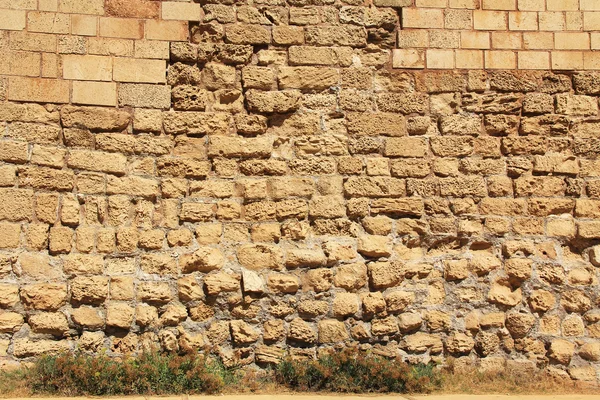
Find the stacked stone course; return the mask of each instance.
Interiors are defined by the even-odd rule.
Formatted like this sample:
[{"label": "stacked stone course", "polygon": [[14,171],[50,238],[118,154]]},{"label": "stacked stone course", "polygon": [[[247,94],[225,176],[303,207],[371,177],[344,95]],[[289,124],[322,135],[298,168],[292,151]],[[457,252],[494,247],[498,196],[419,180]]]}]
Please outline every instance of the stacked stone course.
[{"label": "stacked stone course", "polygon": [[597,382],[600,372],[600,143],[599,96],[600,4],[593,0],[204,0],[199,2],[139,0],[0,0],[0,139],[0,363],[6,364],[65,350],[127,354],[152,349],[214,352],[228,365],[272,364],[285,354],[304,359],[348,346],[414,362],[445,362],[452,357],[457,367],[473,366],[484,370],[541,368],[556,376]]}]

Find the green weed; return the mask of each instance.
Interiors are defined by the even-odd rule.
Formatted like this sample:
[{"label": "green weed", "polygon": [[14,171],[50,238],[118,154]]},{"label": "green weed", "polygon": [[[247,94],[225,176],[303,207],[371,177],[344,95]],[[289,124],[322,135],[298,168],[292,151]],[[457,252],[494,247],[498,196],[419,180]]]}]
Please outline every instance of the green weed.
[{"label": "green weed", "polygon": [[367,392],[429,392],[441,384],[440,374],[433,365],[421,365],[411,366],[397,359],[391,359],[350,349],[320,357],[316,360],[299,361],[288,358],[282,361],[275,370],[275,375],[277,382],[290,388],[303,391],[316,391],[320,390],[336,392],[350,392],[354,393]]}]

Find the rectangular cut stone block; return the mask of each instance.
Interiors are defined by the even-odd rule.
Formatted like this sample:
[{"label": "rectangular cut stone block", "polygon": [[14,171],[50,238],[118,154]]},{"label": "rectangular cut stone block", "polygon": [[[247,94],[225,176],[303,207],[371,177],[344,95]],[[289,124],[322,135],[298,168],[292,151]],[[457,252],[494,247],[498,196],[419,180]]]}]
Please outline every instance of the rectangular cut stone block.
[{"label": "rectangular cut stone block", "polygon": [[189,35],[187,22],[177,21],[146,20],[145,27],[146,39],[153,40],[182,41],[187,41]]},{"label": "rectangular cut stone block", "polygon": [[0,0],[0,8],[8,9],[23,10],[36,10],[37,6],[37,2],[34,0]]},{"label": "rectangular cut stone block", "polygon": [[91,14],[102,15],[104,12],[104,0],[59,0],[59,11],[67,13],[87,14]]},{"label": "rectangular cut stone block", "polygon": [[565,32],[555,32],[555,48],[558,50],[585,50],[590,49],[590,34],[586,32],[577,33]]},{"label": "rectangular cut stone block", "polygon": [[102,17],[99,24],[100,30],[100,36],[105,37],[109,37],[133,39],[139,39],[143,38],[144,32],[144,27],[142,21],[134,19]]},{"label": "rectangular cut stone block", "polygon": [[348,66],[352,64],[352,56],[353,50],[349,47],[336,47],[332,48],[328,47],[306,46],[291,46],[288,52],[290,65],[337,65]]},{"label": "rectangular cut stone block", "polygon": [[202,10],[200,4],[196,3],[192,3],[174,2],[163,1],[161,4],[162,14],[162,20],[200,21],[202,18]]},{"label": "rectangular cut stone block", "polygon": [[596,50],[600,49],[600,33],[591,32],[591,46],[592,50]]},{"label": "rectangular cut stone block", "polygon": [[515,53],[511,51],[485,51],[485,67],[491,69],[516,69],[517,64],[516,57]]},{"label": "rectangular cut stone block", "polygon": [[600,11],[600,3],[596,0],[580,0],[580,10],[585,11]]},{"label": "rectangular cut stone block", "polygon": [[68,14],[64,14],[41,12],[29,12],[27,16],[28,31],[33,32],[37,32],[59,34],[69,34],[70,30],[70,17]]},{"label": "rectangular cut stone block", "polygon": [[145,84],[120,84],[118,88],[118,101],[120,106],[127,106],[147,108],[169,109],[171,102],[171,87],[169,86]]},{"label": "rectangular cut stone block", "polygon": [[166,60],[169,59],[169,42],[165,41],[143,40],[138,40],[134,42],[135,49],[134,54],[136,58],[153,59],[162,59]]},{"label": "rectangular cut stone block", "polygon": [[[54,11],[52,12],[58,11],[58,0],[39,0],[38,5],[38,10],[43,11]],[[31,8],[35,10],[35,7]]]},{"label": "rectangular cut stone block", "polygon": [[25,189],[2,188],[0,191],[0,219],[10,221],[31,220],[33,215],[33,202],[34,198],[33,194],[33,190]]},{"label": "rectangular cut stone block", "polygon": [[476,9],[480,7],[480,1],[478,0],[449,0],[449,7],[452,8],[457,8],[462,9],[460,8],[469,9]]},{"label": "rectangular cut stone block", "polygon": [[89,82],[73,81],[72,102],[78,104],[112,106],[117,106],[117,87],[116,83],[110,82]]},{"label": "rectangular cut stone block", "polygon": [[407,7],[412,5],[412,0],[374,0],[374,4],[377,6],[384,7]]},{"label": "rectangular cut stone block", "polygon": [[9,77],[9,86],[8,99],[16,101],[28,101],[46,103],[68,103],[70,86],[68,81],[51,79],[14,77]]},{"label": "rectangular cut stone block", "polygon": [[431,9],[409,8],[402,9],[402,24],[403,28],[444,28],[444,17],[442,9]]},{"label": "rectangular cut stone block", "polygon": [[166,80],[166,64],[164,60],[150,60],[142,59],[120,58],[115,58],[114,61],[113,80],[119,82],[144,83],[164,83]]},{"label": "rectangular cut stone block", "polygon": [[552,69],[557,70],[572,70],[583,69],[584,64],[583,59],[583,52],[579,51],[552,51],[551,54],[552,65]]},{"label": "rectangular cut stone block", "polygon": [[0,59],[0,74],[9,75],[34,76],[40,76],[40,54],[32,52],[21,52],[15,51],[13,52],[7,52],[4,57]]},{"label": "rectangular cut stone block", "polygon": [[523,11],[544,11],[546,7],[545,0],[517,0],[517,6],[518,10]]},{"label": "rectangular cut stone block", "polygon": [[579,10],[579,0],[547,0],[547,10],[552,11],[575,11]]},{"label": "rectangular cut stone block", "polygon": [[492,48],[497,50],[504,49],[522,49],[522,37],[521,33],[513,32],[492,32]]},{"label": "rectangular cut stone block", "polygon": [[398,31],[397,47],[401,49],[406,49],[423,48],[429,46],[429,33],[427,30],[415,29],[409,29],[407,30],[402,30]]},{"label": "rectangular cut stone block", "polygon": [[394,49],[392,53],[392,62],[393,68],[410,68],[419,69],[425,67],[425,53],[423,50],[409,49]]},{"label": "rectangular cut stone block", "polygon": [[461,69],[484,69],[484,52],[481,50],[455,50],[455,58],[456,68]]},{"label": "rectangular cut stone block", "polygon": [[129,0],[125,1],[121,0],[105,0],[105,15],[126,18],[157,19],[160,17],[160,2],[152,0]]},{"label": "rectangular cut stone block", "polygon": [[488,32],[469,31],[461,32],[461,48],[466,49],[490,49],[490,33]]},{"label": "rectangular cut stone block", "polygon": [[426,156],[428,152],[428,144],[426,139],[420,138],[390,138],[385,141],[384,155],[390,157],[414,157],[421,158]]},{"label": "rectangular cut stone block", "polygon": [[566,12],[565,15],[566,26],[566,30],[575,31],[579,31],[583,30],[583,20],[582,13],[578,12]]},{"label": "rectangular cut stone block", "polygon": [[599,70],[600,68],[600,53],[596,52],[588,52],[584,53],[584,69],[587,70]]},{"label": "rectangular cut stone block", "polygon": [[281,89],[325,89],[339,84],[340,76],[338,70],[333,68],[315,67],[281,67],[279,70],[278,82]]},{"label": "rectangular cut stone block", "polygon": [[91,55],[66,55],[62,57],[63,63],[63,76],[65,79],[82,80],[112,81],[113,62],[111,58],[107,57]]},{"label": "rectangular cut stone block", "polygon": [[586,31],[595,31],[600,30],[600,12],[584,12],[583,15],[583,29]]},{"label": "rectangular cut stone block", "polygon": [[534,12],[509,12],[509,17],[508,21],[510,30],[521,31],[534,31],[538,30],[538,13]]},{"label": "rectangular cut stone block", "polygon": [[433,8],[445,8],[447,5],[447,0],[415,0],[415,3],[416,7]]},{"label": "rectangular cut stone block", "polygon": [[82,15],[71,15],[71,33],[75,35],[90,36],[96,36],[98,29],[98,19],[96,16]]},{"label": "rectangular cut stone block", "polygon": [[545,70],[550,69],[550,52],[526,51],[518,52],[518,69],[534,69]]},{"label": "rectangular cut stone block", "polygon": [[429,49],[426,53],[427,63],[427,68],[434,69],[451,69],[455,67],[454,60],[454,50],[433,49]]},{"label": "rectangular cut stone block", "polygon": [[474,10],[474,28],[477,30],[505,30],[508,28],[507,21],[507,13],[502,11],[494,11]]},{"label": "rectangular cut stone block", "polygon": [[99,151],[77,150],[70,150],[67,163],[70,168],[81,169],[93,171],[104,172],[118,174],[123,174],[125,171],[127,160],[125,156],[121,154],[101,152]]},{"label": "rectangular cut stone block", "polygon": [[20,10],[0,9],[0,29],[5,30],[15,30],[19,31],[25,29],[26,25],[26,15],[25,11]]},{"label": "rectangular cut stone block", "polygon": [[557,31],[561,31],[566,29],[566,25],[565,14],[562,12],[546,12],[542,13],[539,13],[539,29],[542,31],[551,31],[549,32]]},{"label": "rectangular cut stone block", "polygon": [[552,32],[524,32],[523,35],[523,45],[524,49],[532,49],[539,50],[543,49],[546,50],[550,50],[554,48],[554,36]]},{"label": "rectangular cut stone block", "polygon": [[54,35],[37,33],[19,32],[10,32],[10,46],[11,50],[35,51],[38,52],[57,52],[57,37]]},{"label": "rectangular cut stone block", "polygon": [[88,53],[98,55],[125,56],[132,57],[134,52],[133,40],[128,39],[106,38],[94,38],[88,38]]},{"label": "rectangular cut stone block", "polygon": [[482,9],[487,10],[507,10],[507,11],[516,9],[516,0],[483,0]]}]

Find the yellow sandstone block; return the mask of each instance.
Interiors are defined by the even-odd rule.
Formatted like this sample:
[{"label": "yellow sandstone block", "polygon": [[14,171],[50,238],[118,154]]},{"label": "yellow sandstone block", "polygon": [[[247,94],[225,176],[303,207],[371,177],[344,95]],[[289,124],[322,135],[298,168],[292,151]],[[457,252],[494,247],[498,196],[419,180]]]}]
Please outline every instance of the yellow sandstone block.
[{"label": "yellow sandstone block", "polygon": [[73,83],[72,102],[76,104],[111,106],[117,106],[117,87],[116,83],[110,82],[96,82],[74,81]]},{"label": "yellow sandstone block", "polygon": [[147,20],[145,24],[146,35],[146,39],[153,40],[183,41],[188,40],[188,35],[189,35],[187,22],[179,21],[169,21]]},{"label": "yellow sandstone block", "polygon": [[436,69],[450,69],[454,68],[454,50],[436,49],[429,49],[426,54],[427,60],[427,68]]},{"label": "yellow sandstone block", "polygon": [[144,32],[144,26],[141,20],[124,18],[118,18],[102,17],[100,20],[100,36],[105,37],[109,37],[131,39],[139,39],[143,38]]},{"label": "yellow sandstone block", "polygon": [[507,13],[502,11],[496,11],[474,10],[474,28],[477,30],[506,30],[508,26],[507,21]]},{"label": "yellow sandstone block", "polygon": [[547,0],[547,10],[552,11],[574,11],[579,10],[579,0]]},{"label": "yellow sandstone block", "polygon": [[517,6],[518,10],[523,11],[544,11],[545,9],[546,3],[545,5],[545,0],[517,0]]},{"label": "yellow sandstone block", "polygon": [[456,59],[456,68],[461,69],[484,69],[484,52],[481,50],[457,50],[455,55]]},{"label": "yellow sandstone block", "polygon": [[519,51],[518,54],[518,69],[537,69],[542,70],[550,68],[550,52],[528,51]]},{"label": "yellow sandstone block", "polygon": [[555,35],[555,48],[558,50],[586,50],[590,49],[590,34],[586,32],[556,32]]},{"label": "yellow sandstone block", "polygon": [[411,49],[394,49],[393,52],[393,68],[425,68],[425,58],[424,51]]},{"label": "yellow sandstone block", "polygon": [[112,71],[113,67],[111,58],[109,57],[90,55],[66,55],[62,57],[63,69],[63,78],[67,79],[82,80],[112,81]]},{"label": "yellow sandstone block", "polygon": [[443,28],[444,24],[444,17],[442,9],[428,9],[408,8],[404,8],[402,14],[402,19],[403,27],[408,28]]},{"label": "yellow sandstone block", "polygon": [[98,18],[94,16],[84,15],[71,15],[71,33],[75,35],[88,36],[96,36],[98,29]]},{"label": "yellow sandstone block", "polygon": [[516,0],[483,0],[482,9],[485,10],[503,10],[508,11],[517,9]]},{"label": "yellow sandstone block", "polygon": [[20,10],[0,9],[0,30],[21,30],[25,29],[26,25],[26,15],[25,11]]},{"label": "yellow sandstone block", "polygon": [[164,83],[166,80],[166,64],[164,60],[150,60],[142,59],[120,58],[114,58],[114,64],[113,79],[118,82],[147,83]]},{"label": "yellow sandstone block", "polygon": [[511,51],[485,51],[485,68],[492,69],[516,69],[516,54]]},{"label": "yellow sandstone block", "polygon": [[162,10],[162,20],[198,21],[202,20],[202,10],[200,4],[196,3],[170,2],[161,2]]},{"label": "yellow sandstone block", "polygon": [[583,52],[579,51],[551,51],[552,67],[553,70],[572,70],[583,69]]},{"label": "yellow sandstone block", "polygon": [[69,103],[69,95],[70,85],[68,81],[52,79],[31,78],[19,77],[9,77],[9,86],[8,99],[16,101],[29,101],[45,103]]},{"label": "yellow sandstone block", "polygon": [[104,0],[59,0],[59,11],[67,13],[89,14],[102,15],[104,12]]},{"label": "yellow sandstone block", "polygon": [[490,32],[467,31],[463,31],[461,34],[461,48],[466,49],[490,49]]},{"label": "yellow sandstone block", "polygon": [[27,17],[28,31],[33,32],[60,34],[69,34],[70,30],[70,17],[68,14],[64,14],[47,12],[39,12],[33,11],[28,13]]}]

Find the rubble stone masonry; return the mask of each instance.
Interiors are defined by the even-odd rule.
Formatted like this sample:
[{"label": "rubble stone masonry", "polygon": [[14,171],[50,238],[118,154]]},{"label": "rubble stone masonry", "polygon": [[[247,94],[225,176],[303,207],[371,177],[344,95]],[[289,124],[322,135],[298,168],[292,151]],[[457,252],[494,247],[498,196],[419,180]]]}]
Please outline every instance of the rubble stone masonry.
[{"label": "rubble stone masonry", "polygon": [[198,2],[143,0],[0,0],[0,363],[7,364],[66,349],[124,355],[158,347],[175,352],[203,348],[220,356],[226,365],[275,363],[284,353],[302,359],[350,345],[413,362],[455,360],[457,368],[472,365],[485,370],[542,368],[554,375],[595,382],[600,375],[600,117],[600,17],[600,0],[202,0]]}]

